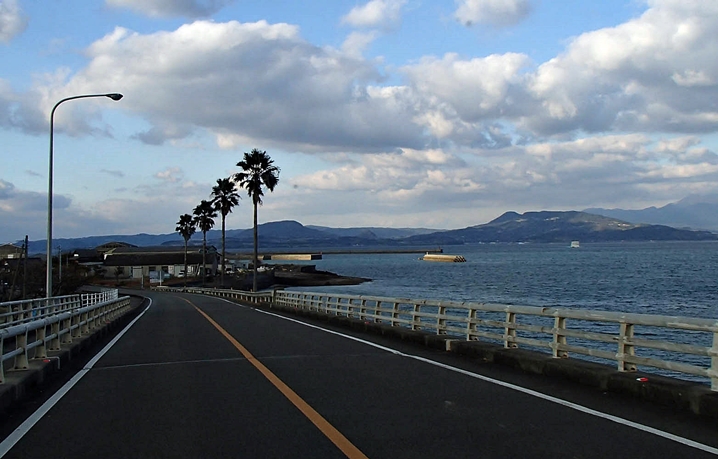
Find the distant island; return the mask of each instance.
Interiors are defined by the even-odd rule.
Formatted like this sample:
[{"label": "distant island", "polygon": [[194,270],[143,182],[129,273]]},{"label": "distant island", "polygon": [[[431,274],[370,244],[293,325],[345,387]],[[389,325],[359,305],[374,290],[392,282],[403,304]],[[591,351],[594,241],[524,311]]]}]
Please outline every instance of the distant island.
[{"label": "distant island", "polygon": [[[574,240],[585,242],[636,241],[707,241],[718,240],[718,235],[713,232],[674,228],[666,225],[636,224],[617,219],[579,211],[538,211],[522,213],[507,212],[488,223],[455,230],[435,230],[423,228],[335,228],[303,225],[295,221],[284,221],[265,223],[257,227],[262,249],[276,249],[291,250],[351,248],[357,250],[368,248],[402,249],[481,243],[568,243]],[[65,250],[92,248],[108,242],[123,242],[139,246],[182,245],[183,241],[176,232],[162,235],[143,234],[99,236],[71,239],[60,239],[55,241]],[[233,251],[249,251],[253,246],[252,229],[227,230],[227,249]],[[29,250],[32,254],[45,252],[45,240],[29,242]],[[221,232],[213,230],[208,233],[208,243],[217,247],[221,247]],[[192,238],[191,244],[201,243],[201,235]]]}]

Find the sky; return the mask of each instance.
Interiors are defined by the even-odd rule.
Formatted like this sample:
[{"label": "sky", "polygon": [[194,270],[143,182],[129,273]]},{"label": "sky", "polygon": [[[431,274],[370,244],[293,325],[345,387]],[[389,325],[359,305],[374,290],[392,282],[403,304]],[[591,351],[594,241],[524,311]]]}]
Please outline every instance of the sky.
[{"label": "sky", "polygon": [[[322,0],[0,0],[0,243],[46,237],[50,114],[58,100],[76,95],[122,93],[121,101],[96,96],[60,104],[54,115],[54,238],[174,232],[177,220],[209,196],[217,180],[235,174],[243,154],[257,148],[268,153],[281,170],[278,187],[265,195],[258,222],[296,220],[305,225],[453,229],[486,223],[507,211],[579,210],[591,207],[634,209],[665,205],[693,194],[718,194],[718,2],[702,0]],[[252,227],[252,202],[241,189],[243,199],[227,218],[227,229]]]}]

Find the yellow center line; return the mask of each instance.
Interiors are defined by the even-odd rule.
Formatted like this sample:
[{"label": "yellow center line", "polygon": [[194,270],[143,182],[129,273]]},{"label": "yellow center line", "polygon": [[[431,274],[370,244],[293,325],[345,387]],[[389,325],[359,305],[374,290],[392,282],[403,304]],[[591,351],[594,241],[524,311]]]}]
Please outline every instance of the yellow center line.
[{"label": "yellow center line", "polygon": [[241,344],[231,335],[208,315],[189,300],[182,298],[190,304],[202,315],[257,369],[296,407],[334,444],[350,459],[368,459],[368,457],[363,453],[353,444],[338,430],[324,418],[288,386],[256,358]]}]

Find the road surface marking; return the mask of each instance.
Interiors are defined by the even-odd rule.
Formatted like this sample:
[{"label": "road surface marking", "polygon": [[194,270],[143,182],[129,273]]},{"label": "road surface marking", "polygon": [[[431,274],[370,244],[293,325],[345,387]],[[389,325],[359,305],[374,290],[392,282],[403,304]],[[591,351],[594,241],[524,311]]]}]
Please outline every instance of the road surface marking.
[{"label": "road surface marking", "polygon": [[707,445],[667,432],[599,411],[571,402],[536,391],[455,367],[423,357],[406,353],[359,338],[324,328],[295,319],[259,309],[253,309],[258,312],[297,323],[302,325],[346,338],[401,356],[413,359],[497,385],[548,401],[594,416],[601,418],[664,438],[718,456],[718,448]]},{"label": "road surface marking", "polygon": [[6,438],[0,444],[0,458],[4,457],[24,435],[28,433],[33,426],[42,419],[47,412],[83,378],[94,366],[149,309],[152,305],[152,300],[148,298],[149,302],[148,306],[120,332],[110,342],[61,388],[54,394],[37,410]]},{"label": "road surface marking", "polygon": [[338,430],[324,418],[288,386],[257,359],[241,344],[230,334],[201,309],[195,305],[188,299],[182,298],[189,303],[213,325],[243,356],[293,404],[334,444],[350,459],[369,459]]}]

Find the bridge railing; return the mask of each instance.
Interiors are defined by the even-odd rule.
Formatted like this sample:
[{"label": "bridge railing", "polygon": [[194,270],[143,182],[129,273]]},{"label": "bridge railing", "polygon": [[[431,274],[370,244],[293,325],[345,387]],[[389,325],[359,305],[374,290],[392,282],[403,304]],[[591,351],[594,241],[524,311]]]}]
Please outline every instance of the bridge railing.
[{"label": "bridge railing", "polygon": [[346,295],[279,290],[274,293],[273,304],[315,311],[451,336],[464,340],[482,340],[499,343],[508,349],[524,346],[546,350],[555,358],[568,358],[571,353],[615,362],[619,371],[635,371],[639,365],[709,379],[712,390],[718,391],[718,320],[644,314],[632,314],[590,310],[534,307],[526,306]]},{"label": "bridge railing", "polygon": [[[6,321],[0,328],[0,385],[5,382],[5,369],[8,364],[14,370],[28,370],[30,359],[46,359],[49,351],[61,350],[61,345],[72,343],[73,340],[89,334],[120,316],[130,308],[130,297],[119,297],[117,290],[94,294],[86,294],[10,303],[0,303],[0,310],[11,309],[11,311],[0,314]],[[14,360],[13,364],[5,363]]]}]

